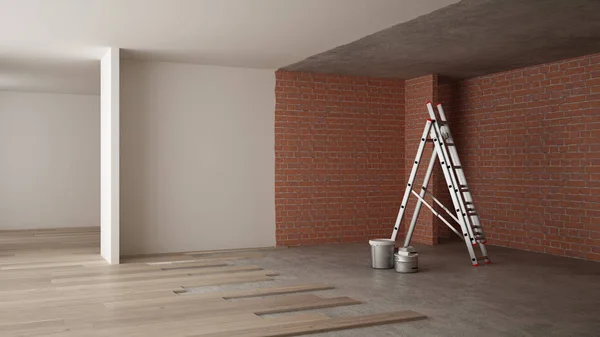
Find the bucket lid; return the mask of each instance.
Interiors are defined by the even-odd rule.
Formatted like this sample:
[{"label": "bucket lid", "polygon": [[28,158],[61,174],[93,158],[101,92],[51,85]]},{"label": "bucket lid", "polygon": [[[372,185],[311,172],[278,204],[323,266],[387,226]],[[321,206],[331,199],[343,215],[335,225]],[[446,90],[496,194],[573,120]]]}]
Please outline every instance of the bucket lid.
[{"label": "bucket lid", "polygon": [[416,253],[416,249],[415,248],[411,246],[406,246],[408,247],[400,247],[398,250],[398,252],[415,253]]},{"label": "bucket lid", "polygon": [[399,252],[399,253],[394,254],[395,259],[398,261],[411,261],[414,259],[418,258],[418,253],[415,253],[403,254]]},{"label": "bucket lid", "polygon": [[406,256],[411,257],[409,256],[414,256],[418,255],[416,251],[413,247],[410,246],[408,247],[399,248],[396,254],[396,255],[401,256]]},{"label": "bucket lid", "polygon": [[395,240],[387,239],[372,239],[374,240],[369,240],[369,244],[372,246],[382,246],[395,245]]}]

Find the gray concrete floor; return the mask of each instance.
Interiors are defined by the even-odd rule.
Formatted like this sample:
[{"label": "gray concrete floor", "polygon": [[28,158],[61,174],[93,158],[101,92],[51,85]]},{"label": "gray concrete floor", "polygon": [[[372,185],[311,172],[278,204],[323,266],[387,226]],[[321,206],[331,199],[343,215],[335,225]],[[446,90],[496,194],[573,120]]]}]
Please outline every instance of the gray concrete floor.
[{"label": "gray concrete floor", "polygon": [[[457,242],[430,247],[418,245],[420,272],[415,274],[399,274],[391,270],[374,270],[370,268],[370,248],[368,243],[275,249],[266,251],[266,257],[253,261],[244,261],[239,264],[253,263],[280,273],[275,282],[219,287],[219,290],[303,283],[326,283],[334,285],[336,289],[317,293],[326,296],[348,296],[365,302],[359,305],[318,310],[331,316],[357,315],[408,309],[428,315],[428,320],[317,334],[313,336],[484,336],[600,336],[600,263],[565,258],[492,246],[488,248],[493,264],[472,267],[463,243]],[[214,288],[190,289],[195,292],[212,291]]]}]

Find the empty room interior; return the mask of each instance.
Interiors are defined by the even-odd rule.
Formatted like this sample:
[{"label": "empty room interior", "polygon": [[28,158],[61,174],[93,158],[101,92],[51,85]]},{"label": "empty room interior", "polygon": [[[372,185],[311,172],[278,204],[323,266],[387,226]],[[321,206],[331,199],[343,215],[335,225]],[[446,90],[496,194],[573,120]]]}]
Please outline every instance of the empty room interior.
[{"label": "empty room interior", "polygon": [[0,335],[65,337],[124,336],[168,337],[387,336],[600,336],[600,0],[0,0]]}]

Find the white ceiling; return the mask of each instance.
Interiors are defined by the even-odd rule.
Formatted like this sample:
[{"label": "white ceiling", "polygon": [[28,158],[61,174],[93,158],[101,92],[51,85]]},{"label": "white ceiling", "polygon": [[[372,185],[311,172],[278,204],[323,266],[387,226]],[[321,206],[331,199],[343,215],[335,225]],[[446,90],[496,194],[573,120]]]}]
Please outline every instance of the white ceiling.
[{"label": "white ceiling", "polygon": [[99,59],[109,46],[123,48],[123,58],[257,68],[276,69],[340,45],[345,44],[395,24],[407,21],[458,1],[454,0],[0,0],[0,90],[12,90],[80,93],[99,93]]}]

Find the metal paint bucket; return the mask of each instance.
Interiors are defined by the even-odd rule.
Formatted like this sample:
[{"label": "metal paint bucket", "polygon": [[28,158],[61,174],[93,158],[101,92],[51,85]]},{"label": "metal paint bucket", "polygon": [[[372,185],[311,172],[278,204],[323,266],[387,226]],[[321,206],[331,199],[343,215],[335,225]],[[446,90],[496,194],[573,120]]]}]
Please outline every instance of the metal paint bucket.
[{"label": "metal paint bucket", "polygon": [[377,269],[390,269],[394,267],[394,255],[395,241],[390,239],[376,239],[368,241],[371,246],[372,268]]},{"label": "metal paint bucket", "polygon": [[418,272],[418,254],[411,246],[406,248],[400,248],[394,256],[394,265],[396,272],[401,273],[414,273]]}]

